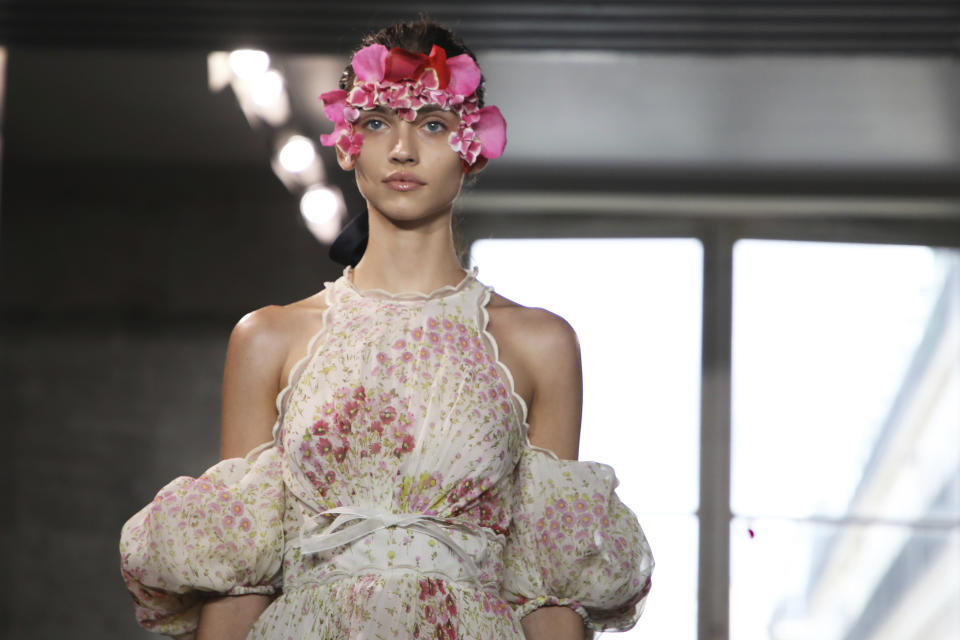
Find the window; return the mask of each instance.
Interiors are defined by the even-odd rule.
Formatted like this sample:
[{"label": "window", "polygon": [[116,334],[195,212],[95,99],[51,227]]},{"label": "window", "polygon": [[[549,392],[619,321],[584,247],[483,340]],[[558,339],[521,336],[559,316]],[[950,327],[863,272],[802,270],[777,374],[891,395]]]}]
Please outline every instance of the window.
[{"label": "window", "polygon": [[[722,221],[698,226],[697,238],[607,238],[478,240],[471,247],[482,280],[521,304],[546,307],[566,318],[579,333],[584,359],[584,412],[581,458],[605,461],[617,468],[622,500],[638,512],[658,562],[648,608],[635,629],[621,637],[693,638],[722,629],[732,639],[936,640],[960,637],[960,436],[960,250],[927,246],[748,239],[751,234],[802,238],[804,227],[765,222],[731,225]],[[720,470],[730,468],[730,488],[700,496],[699,469]],[[729,611],[724,597],[697,603],[697,593],[717,593],[727,579],[726,567],[713,560],[729,556]],[[701,428],[718,444],[731,445],[701,447]],[[734,517],[696,516],[707,507]],[[701,350],[711,367],[703,378]],[[571,222],[561,233],[577,236]],[[834,236],[858,236],[843,228]]]},{"label": "window", "polygon": [[788,640],[804,638],[960,638],[960,427],[960,272],[957,252],[910,246],[745,240],[735,243],[733,281],[732,432],[731,637]]},{"label": "window", "polygon": [[635,629],[617,637],[695,639],[698,526],[700,356],[702,285],[702,246],[697,239],[585,239],[481,240],[472,245],[471,254],[482,281],[496,287],[497,292],[524,305],[544,307],[564,317],[576,330],[581,343],[584,375],[584,408],[580,458],[612,464],[621,483],[618,492],[625,504],[637,512],[656,556],[655,585],[645,613]]}]

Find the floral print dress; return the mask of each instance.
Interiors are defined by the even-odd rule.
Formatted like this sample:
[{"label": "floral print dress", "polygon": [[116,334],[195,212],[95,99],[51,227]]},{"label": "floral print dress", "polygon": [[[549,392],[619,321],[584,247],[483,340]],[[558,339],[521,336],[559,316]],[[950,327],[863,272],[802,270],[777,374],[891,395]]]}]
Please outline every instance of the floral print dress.
[{"label": "floral print dress", "polygon": [[278,397],[274,439],[244,457],[221,461],[198,478],[176,478],[124,525],[120,546],[123,577],[133,597],[138,621],[147,629],[172,636],[192,638],[203,602],[211,596],[258,593],[277,596],[252,627],[248,638],[295,639],[397,638],[524,639],[519,619],[539,607],[559,604],[578,612],[589,629],[627,629],[637,621],[650,586],[653,557],[636,517],[616,497],[614,470],[600,463],[559,460],[551,452],[531,446],[527,438],[526,408],[489,332],[486,306],[493,290],[477,281],[475,269],[458,284],[426,294],[392,294],[379,290],[357,290],[348,267],[341,278],[326,284],[324,322]]}]

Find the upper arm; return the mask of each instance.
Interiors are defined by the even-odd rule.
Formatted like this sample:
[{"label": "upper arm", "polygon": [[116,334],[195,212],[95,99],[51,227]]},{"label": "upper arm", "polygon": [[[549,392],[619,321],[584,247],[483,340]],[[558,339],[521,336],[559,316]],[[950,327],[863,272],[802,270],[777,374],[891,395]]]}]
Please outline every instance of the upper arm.
[{"label": "upper arm", "polygon": [[235,326],[230,337],[226,357],[223,381],[221,421],[221,458],[241,457],[260,444],[272,438],[271,429],[277,418],[276,401],[281,371],[286,354],[286,341],[283,334],[279,307],[268,306],[247,314]]},{"label": "upper arm", "polygon": [[526,368],[531,378],[532,396],[528,418],[530,440],[533,445],[551,450],[561,459],[577,459],[582,411],[582,371],[579,344],[573,328],[560,316],[539,309],[532,310],[531,321],[524,323],[524,345]]}]

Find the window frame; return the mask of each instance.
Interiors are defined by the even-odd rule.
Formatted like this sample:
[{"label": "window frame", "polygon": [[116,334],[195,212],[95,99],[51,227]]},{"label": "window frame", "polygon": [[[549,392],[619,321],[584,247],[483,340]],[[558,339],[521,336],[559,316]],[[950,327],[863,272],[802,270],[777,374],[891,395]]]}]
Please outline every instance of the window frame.
[{"label": "window frame", "polygon": [[522,213],[476,212],[459,213],[455,220],[455,231],[464,254],[475,240],[490,238],[697,238],[703,245],[703,287],[701,353],[700,487],[698,516],[699,537],[697,616],[697,640],[729,640],[730,609],[729,594],[730,579],[731,477],[731,405],[733,285],[733,246],[738,240],[752,239],[881,244],[904,244],[960,248],[960,211],[954,216],[928,217],[900,214],[830,215],[828,204],[820,214],[786,215],[776,212],[731,216],[692,212],[665,214],[627,210],[594,214],[527,211]]}]

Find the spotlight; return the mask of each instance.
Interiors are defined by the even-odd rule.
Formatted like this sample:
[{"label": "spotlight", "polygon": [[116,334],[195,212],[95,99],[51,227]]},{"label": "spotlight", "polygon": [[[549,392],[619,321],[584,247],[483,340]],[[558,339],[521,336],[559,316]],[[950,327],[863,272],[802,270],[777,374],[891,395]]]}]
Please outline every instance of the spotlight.
[{"label": "spotlight", "polygon": [[316,185],[305,192],[300,201],[300,209],[308,228],[315,237],[322,242],[327,243],[332,242],[339,232],[341,219],[345,210],[345,204],[339,190],[334,187]]},{"label": "spotlight", "polygon": [[230,68],[237,77],[241,79],[248,80],[253,78],[266,72],[269,67],[270,61],[269,55],[264,51],[249,49],[241,49],[231,52],[229,59]]},{"label": "spotlight", "polygon": [[281,149],[278,155],[279,162],[283,169],[291,173],[298,173],[307,169],[312,165],[316,158],[316,152],[313,143],[306,137],[299,135],[294,135],[289,138]]},{"label": "spotlight", "polygon": [[269,107],[278,101],[283,94],[283,79],[279,72],[275,70],[270,70],[254,78],[251,95],[253,102],[260,107]]}]

